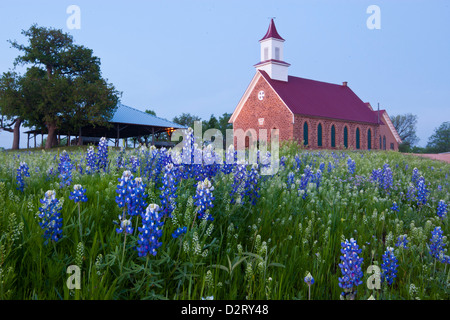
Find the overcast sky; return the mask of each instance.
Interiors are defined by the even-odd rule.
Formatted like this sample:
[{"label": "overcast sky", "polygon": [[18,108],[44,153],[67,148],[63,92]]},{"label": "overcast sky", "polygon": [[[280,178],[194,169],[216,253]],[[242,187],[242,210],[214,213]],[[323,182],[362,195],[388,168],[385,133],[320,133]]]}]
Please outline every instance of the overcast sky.
[{"label": "overcast sky", "polygon": [[[275,22],[279,33],[285,39],[284,60],[290,64],[289,75],[339,84],[346,80],[353,91],[364,101],[388,110],[389,115],[412,113],[418,116],[417,132],[420,146],[425,146],[429,137],[442,122],[450,120],[450,0],[408,1],[370,1],[358,0],[300,1],[230,0],[98,1],[64,0],[26,1],[0,1],[0,73],[8,71],[19,53],[7,43],[8,38],[25,44],[21,31],[36,23],[40,26],[58,28],[73,35],[75,42],[92,49],[101,60],[103,76],[123,93],[121,100],[123,104],[142,110],[151,109],[159,116],[170,120],[184,111],[208,120],[212,113],[217,117],[226,112],[232,113],[255,73],[253,65],[259,62],[260,54],[259,40],[264,36],[269,24],[269,17],[276,17]],[[67,8],[71,5],[79,6],[80,12],[80,29],[69,29]],[[368,29],[367,22],[371,14],[366,11],[371,4],[380,7],[380,29]],[[0,146],[10,148],[12,143],[12,133],[0,132]],[[26,136],[22,136],[21,147],[26,147]]]}]

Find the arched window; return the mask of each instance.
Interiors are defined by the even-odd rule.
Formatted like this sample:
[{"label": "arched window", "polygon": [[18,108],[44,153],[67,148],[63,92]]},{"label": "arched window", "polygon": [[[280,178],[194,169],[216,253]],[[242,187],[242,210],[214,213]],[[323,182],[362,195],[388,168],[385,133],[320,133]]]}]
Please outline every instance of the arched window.
[{"label": "arched window", "polygon": [[308,146],[308,126],[307,122],[305,122],[303,128],[303,137],[305,147],[307,144]]},{"label": "arched window", "polygon": [[344,144],[345,148],[348,148],[348,128],[346,127],[344,127]]},{"label": "arched window", "polygon": [[320,148],[322,145],[322,125],[320,124],[318,124],[317,135],[318,140],[317,140],[318,142],[317,143]]},{"label": "arched window", "polygon": [[382,150],[382,138],[380,135],[379,140],[379,149]]},{"label": "arched window", "polygon": [[367,137],[368,141],[367,140],[368,150],[371,150],[372,146],[371,148],[371,129],[368,129]]},{"label": "arched window", "polygon": [[334,147],[332,148],[336,147],[335,138],[335,127],[336,126],[332,125],[331,130],[331,147]]},{"label": "arched window", "polygon": [[387,137],[383,136],[383,150],[386,150],[386,138]]},{"label": "arched window", "polygon": [[356,149],[360,149],[360,131],[358,127],[356,130]]}]

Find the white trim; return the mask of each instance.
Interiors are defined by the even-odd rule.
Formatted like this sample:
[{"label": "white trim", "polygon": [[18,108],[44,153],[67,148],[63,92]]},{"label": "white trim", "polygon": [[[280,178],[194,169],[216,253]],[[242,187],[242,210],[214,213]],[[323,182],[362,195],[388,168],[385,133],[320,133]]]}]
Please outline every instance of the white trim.
[{"label": "white trim", "polygon": [[229,123],[234,123],[235,120],[239,114],[245,103],[249,97],[251,92],[252,92],[258,81],[262,76],[258,71],[254,76],[246,90],[244,94],[241,98],[233,113],[228,122]]},{"label": "white trim", "polygon": [[387,115],[387,111],[384,111],[383,115],[383,119],[385,120],[391,132],[394,136],[396,140],[399,144],[403,142],[402,141],[392,122],[388,114]]},{"label": "white trim", "polygon": [[287,105],[284,101],[278,94],[276,91],[264,77],[258,69],[257,71],[251,82],[247,88],[243,96],[239,102],[232,115],[228,123],[234,123],[245,103],[248,99],[250,95],[260,78],[263,78],[272,90],[276,94],[279,99],[289,111],[292,114],[293,118],[293,122],[291,123],[294,123],[295,116],[294,114]]},{"label": "white trim", "polygon": [[[279,95],[278,93],[264,77],[264,76],[261,75],[261,76],[266,82],[270,87],[271,88],[273,92],[275,92],[280,101],[281,101],[293,116],[293,120],[295,118],[294,114],[284,101]],[[293,122],[294,124],[294,121]]]}]

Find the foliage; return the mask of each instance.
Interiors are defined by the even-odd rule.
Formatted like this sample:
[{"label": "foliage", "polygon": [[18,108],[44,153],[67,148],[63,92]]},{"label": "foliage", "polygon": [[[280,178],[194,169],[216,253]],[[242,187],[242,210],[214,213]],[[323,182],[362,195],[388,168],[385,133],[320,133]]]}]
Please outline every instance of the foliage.
[{"label": "foliage", "polygon": [[[115,112],[119,99],[119,95],[114,86],[102,78],[100,68],[100,59],[93,55],[93,51],[81,45],[75,45],[72,36],[57,29],[41,27],[34,24],[27,30],[23,30],[22,34],[29,39],[27,45],[20,44],[16,41],[9,41],[12,47],[24,53],[16,58],[15,65],[28,65],[25,75],[18,80],[16,86],[11,90],[22,97],[22,101],[10,106],[7,115],[12,116],[23,117],[29,124],[47,128],[49,137],[46,142],[46,148],[54,147],[56,140],[55,130],[64,126],[66,131],[77,132],[80,127],[87,125],[105,125]],[[8,74],[14,78],[12,74]]]},{"label": "foliage", "polygon": [[429,152],[434,153],[450,152],[450,122],[448,121],[443,123],[437,128],[436,127],[434,134],[430,137],[426,148],[427,148]]},{"label": "foliage", "polygon": [[410,147],[415,145],[419,140],[416,134],[417,128],[416,130],[417,122],[417,115],[409,113],[402,115],[398,115],[391,117],[392,124],[393,124],[403,143]]},{"label": "foliage", "polygon": [[[203,165],[177,176],[176,201],[170,217],[127,213],[131,233],[125,235],[116,232],[125,209],[115,202],[123,171],[132,170],[131,156],[139,159],[127,201],[129,208],[136,208],[137,178],[142,177],[146,203],[160,205],[165,168],[171,157],[169,150],[146,148],[120,150],[107,148],[108,169],[86,173],[86,148],[66,148],[73,165],[71,174],[72,184],[61,188],[57,170],[62,150],[0,152],[0,299],[200,299],[212,296],[217,299],[339,299],[343,290],[339,285],[342,242],[353,238],[357,243],[362,278],[358,277],[357,293],[352,291],[355,299],[368,299],[371,295],[377,299],[449,299],[446,243],[449,232],[448,215],[438,214],[443,211],[441,201],[449,203],[450,164],[393,152],[373,151],[304,151],[294,144],[283,144],[279,155],[284,158],[279,170],[274,176],[256,176],[259,196],[255,201],[232,201],[233,171],[208,169]],[[367,288],[369,266],[383,264],[391,277],[395,268],[395,282],[382,281],[380,291]],[[207,176],[215,198],[202,198],[214,220],[199,219],[198,185]],[[81,267],[81,289],[68,289],[66,284],[70,264]],[[16,172],[21,162],[27,162],[30,176],[26,178],[23,191],[17,190]],[[40,226],[39,207],[63,226],[55,230],[50,222],[44,225],[47,234]],[[75,185],[81,185],[88,201],[76,203],[70,200]],[[395,267],[383,257],[388,249],[396,256]],[[314,275],[314,285],[308,285],[304,278],[307,273]],[[146,230],[155,235],[155,239],[144,236]],[[116,159],[121,155],[124,160],[118,168]],[[302,177],[309,183],[300,189]],[[245,188],[236,192],[247,197]],[[162,231],[153,229],[156,220]],[[186,167],[173,165],[182,172]],[[141,257],[148,248],[152,253]],[[203,172],[196,180],[196,170]],[[395,201],[398,211],[391,210]],[[46,196],[46,190],[56,190]],[[377,178],[371,179],[374,170]],[[425,196],[427,201],[417,201]]]}]

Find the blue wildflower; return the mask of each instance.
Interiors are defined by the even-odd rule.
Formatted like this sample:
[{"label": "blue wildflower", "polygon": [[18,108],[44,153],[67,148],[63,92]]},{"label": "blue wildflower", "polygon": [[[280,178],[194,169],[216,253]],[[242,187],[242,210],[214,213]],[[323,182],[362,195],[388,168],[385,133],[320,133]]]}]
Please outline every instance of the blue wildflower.
[{"label": "blue wildflower", "polygon": [[177,193],[176,195],[178,181],[176,169],[172,163],[170,163],[165,166],[164,170],[164,174],[162,180],[163,185],[159,188],[162,191],[160,195],[161,203],[162,215],[170,217],[174,209],[176,204],[175,200],[177,197]]},{"label": "blue wildflower", "polygon": [[311,274],[311,273],[308,272],[304,279],[304,282],[309,285],[311,285],[315,283],[315,280]]},{"label": "blue wildflower", "polygon": [[418,179],[417,184],[417,192],[416,190],[417,205],[421,206],[426,204],[427,200],[427,195],[429,192],[429,190],[427,190],[425,182],[425,180],[422,176]]},{"label": "blue wildflower", "polygon": [[87,198],[85,194],[86,193],[86,189],[81,186],[82,185],[76,184],[73,189],[74,189],[70,194],[69,199],[74,201],[76,203],[81,201],[82,202],[86,202],[87,200]]},{"label": "blue wildflower", "polygon": [[87,151],[86,158],[86,172],[89,174],[93,173],[98,171],[97,162],[97,156],[94,150],[94,146],[90,146]]},{"label": "blue wildflower", "polygon": [[194,205],[196,205],[199,211],[197,211],[199,219],[206,219],[211,221],[215,220],[210,213],[209,215],[209,209],[214,206],[212,202],[215,198],[213,197],[212,192],[214,188],[209,180],[207,178],[203,181],[198,182],[196,192],[194,196],[194,201],[195,199]]},{"label": "blue wildflower", "polygon": [[62,222],[63,220],[60,213],[61,209],[61,205],[59,200],[55,196],[56,194],[54,190],[48,190],[45,194],[44,198],[39,200],[43,206],[39,208],[40,214],[39,212],[38,217],[42,220],[38,223],[44,231],[44,236],[43,234],[45,240],[44,244],[47,244],[49,240],[56,242],[61,238],[62,230]]},{"label": "blue wildflower", "polygon": [[62,188],[71,184],[72,178],[72,174],[73,166],[69,155],[65,150],[61,153],[60,158],[60,162],[58,166],[59,176],[60,180],[61,178],[60,184],[60,188]]},{"label": "blue wildflower", "polygon": [[177,238],[181,235],[186,233],[187,231],[187,227],[184,227],[176,229],[174,233],[172,235],[173,238]]},{"label": "blue wildflower", "polygon": [[443,232],[440,226],[437,226],[432,232],[432,236],[430,240],[430,243],[429,247],[430,251],[429,252],[434,258],[443,263],[450,263],[450,258],[448,255],[444,255],[447,249],[443,248],[447,245],[444,243],[443,236]]},{"label": "blue wildflower", "polygon": [[381,275],[382,281],[387,281],[388,285],[392,285],[392,284],[397,275],[398,261],[394,254],[394,249],[390,247],[389,246],[383,255],[382,258],[383,263],[381,265],[382,273]]},{"label": "blue wildflower", "polygon": [[350,174],[354,174],[355,172],[355,161],[353,160],[349,157],[347,160],[347,163],[348,171]]},{"label": "blue wildflower", "polygon": [[397,240],[396,246],[401,248],[408,249],[407,245],[409,241],[406,234],[402,235],[400,235]]},{"label": "blue wildflower", "polygon": [[248,197],[248,201],[253,205],[257,204],[256,203],[256,199],[260,197],[259,192],[260,188],[258,184],[259,180],[259,174],[257,168],[259,167],[255,164],[253,164],[251,168],[247,173],[247,177],[245,181],[244,189],[245,191],[244,196]]},{"label": "blue wildflower", "polygon": [[437,211],[437,215],[442,219],[444,219],[446,217],[447,213],[447,204],[442,200],[440,200],[438,204]]},{"label": "blue wildflower", "polygon": [[25,177],[30,177],[28,165],[24,162],[20,162],[20,165],[18,169],[17,170],[16,180],[18,185],[17,189],[23,192],[24,190],[25,183],[23,179]]},{"label": "blue wildflower", "polygon": [[145,213],[142,217],[142,227],[138,228],[139,232],[138,239],[138,245],[137,249],[139,257],[143,257],[149,254],[156,256],[157,250],[162,244],[159,239],[162,235],[162,227],[165,223],[161,221],[162,216],[159,212],[161,208],[156,204],[150,204],[147,208]]},{"label": "blue wildflower", "polygon": [[392,207],[390,209],[396,212],[399,212],[399,208],[396,202],[394,200]]},{"label": "blue wildflower", "polygon": [[108,152],[107,139],[104,137],[102,137],[99,142],[98,149],[97,161],[98,169],[106,172],[108,163]]},{"label": "blue wildflower", "polygon": [[122,233],[125,229],[125,232],[129,234],[133,233],[133,229],[131,226],[131,220],[127,219],[127,215],[131,215],[133,211],[132,210],[134,203],[134,198],[133,200],[134,192],[134,184],[132,172],[128,170],[125,170],[121,178],[118,178],[119,184],[117,187],[116,192],[119,194],[116,197],[116,203],[118,204],[119,208],[123,208],[123,211],[121,215],[119,215],[120,225],[116,230],[117,233]]},{"label": "blue wildflower", "polygon": [[356,287],[362,283],[363,272],[361,268],[363,259],[358,256],[361,252],[357,243],[352,237],[349,242],[346,238],[345,242],[341,243],[342,248],[341,250],[342,256],[340,256],[341,262],[339,266],[341,269],[342,277],[339,277],[339,286],[345,290],[340,294],[343,296],[349,295],[352,299],[356,293]]}]

